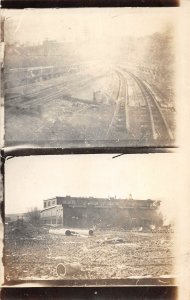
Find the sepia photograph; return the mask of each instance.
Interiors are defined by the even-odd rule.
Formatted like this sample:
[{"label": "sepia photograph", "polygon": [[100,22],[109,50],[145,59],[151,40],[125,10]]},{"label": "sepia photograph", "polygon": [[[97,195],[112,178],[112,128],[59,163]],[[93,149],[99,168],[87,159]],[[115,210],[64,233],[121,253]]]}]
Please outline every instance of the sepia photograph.
[{"label": "sepia photograph", "polygon": [[4,58],[3,64],[4,75],[5,141],[5,146],[62,147],[136,147],[140,146],[157,147],[173,147],[177,145],[176,127],[177,103],[176,83],[177,69],[178,20],[176,8],[169,9],[149,8],[72,8],[68,9],[37,9],[3,10]]},{"label": "sepia photograph", "polygon": [[[130,290],[134,295],[133,299],[148,299],[147,293],[152,289],[153,295],[151,299],[190,299],[189,281],[190,277],[190,241],[189,237],[190,223],[189,185],[190,171],[188,167],[189,155],[189,51],[189,7],[182,2],[179,7],[122,7],[1,9],[1,36],[0,53],[1,75],[1,107],[0,112],[2,129],[0,133],[1,155],[0,198],[1,202],[0,243],[1,260],[0,273],[2,299],[9,299],[8,290],[16,299],[15,290],[19,291],[18,299],[29,296],[30,289],[36,300],[36,290],[50,298],[50,290],[54,291],[54,298],[68,298],[64,290],[70,290],[81,299],[85,298],[83,293],[92,290],[87,298],[101,298],[100,290],[110,290],[112,299],[119,298],[118,291],[130,298]],[[172,290],[172,297],[166,293]]]},{"label": "sepia photograph", "polygon": [[43,285],[85,286],[112,285],[154,285],[163,286],[174,285],[178,282],[179,271],[177,265],[178,250],[176,246],[177,228],[177,216],[180,217],[179,187],[180,183],[178,179],[179,161],[176,154],[155,154],[125,155],[115,158],[111,155],[74,155],[17,157],[6,160],[5,167],[5,213],[4,236],[4,284],[8,285],[37,283]]}]

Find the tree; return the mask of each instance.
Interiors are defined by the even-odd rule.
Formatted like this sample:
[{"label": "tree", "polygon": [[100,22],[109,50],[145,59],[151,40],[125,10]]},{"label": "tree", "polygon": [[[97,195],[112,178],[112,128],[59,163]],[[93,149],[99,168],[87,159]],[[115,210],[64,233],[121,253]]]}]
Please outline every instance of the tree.
[{"label": "tree", "polygon": [[40,223],[40,211],[37,207],[33,207],[35,208],[32,208],[28,211],[26,215],[28,218],[31,224],[32,223],[34,225],[39,225]]}]

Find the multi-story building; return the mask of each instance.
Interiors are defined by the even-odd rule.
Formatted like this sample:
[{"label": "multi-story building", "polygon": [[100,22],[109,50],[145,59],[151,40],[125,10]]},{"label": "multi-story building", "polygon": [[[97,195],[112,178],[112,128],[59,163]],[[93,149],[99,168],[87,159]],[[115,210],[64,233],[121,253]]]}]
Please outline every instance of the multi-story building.
[{"label": "multi-story building", "polygon": [[88,228],[95,226],[102,228],[124,227],[129,228],[137,227],[141,226],[145,227],[153,224],[157,226],[162,226],[162,217],[159,212],[160,201],[155,201],[150,199],[144,200],[123,199],[109,198],[81,197],[75,197],[67,196],[65,197],[57,197],[50,199],[44,200],[44,208],[41,212],[41,219],[43,224],[57,224],[67,227],[77,227]]},{"label": "multi-story building", "polygon": [[44,200],[44,207],[42,211],[41,212],[41,223],[44,224],[59,225],[63,225],[63,206],[58,204],[57,203],[57,199],[55,198],[52,199]]}]

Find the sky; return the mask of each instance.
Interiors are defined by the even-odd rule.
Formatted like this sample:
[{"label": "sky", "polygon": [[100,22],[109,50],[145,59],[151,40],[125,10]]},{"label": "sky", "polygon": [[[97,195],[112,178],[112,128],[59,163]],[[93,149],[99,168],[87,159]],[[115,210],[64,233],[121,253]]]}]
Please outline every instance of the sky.
[{"label": "sky", "polygon": [[179,191],[179,162],[177,154],[146,154],[124,155],[113,159],[113,155],[108,154],[88,155],[34,156],[13,158],[6,160],[5,167],[5,213],[23,213],[34,207],[43,208],[43,200],[57,196],[64,196],[68,195],[73,196],[115,197],[128,198],[130,193],[134,199],[147,199],[162,200],[165,207],[170,215],[175,213],[178,205]]},{"label": "sky", "polygon": [[43,40],[48,39],[60,41],[76,41],[88,39],[104,39],[109,36],[114,38],[116,36],[135,36],[137,37],[151,34],[157,31],[162,31],[166,28],[167,24],[175,24],[177,16],[177,10],[174,8],[165,8],[163,14],[163,10],[158,8],[76,8],[69,8],[67,9],[35,9],[13,10],[6,10],[2,12],[6,19],[5,26],[5,40],[10,42],[11,40],[23,43],[27,42],[32,43],[41,43]]}]

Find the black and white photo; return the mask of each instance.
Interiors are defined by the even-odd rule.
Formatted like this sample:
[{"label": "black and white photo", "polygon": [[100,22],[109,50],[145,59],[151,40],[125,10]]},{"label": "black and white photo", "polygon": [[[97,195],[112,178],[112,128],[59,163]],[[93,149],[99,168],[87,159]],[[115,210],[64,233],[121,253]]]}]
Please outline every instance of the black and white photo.
[{"label": "black and white photo", "polygon": [[116,8],[85,8],[81,9],[14,10],[5,11],[4,30],[5,48],[4,69],[5,138],[5,146],[31,145],[35,147],[134,147],[142,146],[157,147],[172,147],[177,145],[176,134],[176,105],[178,100],[176,90],[177,64],[177,47],[178,43],[177,32],[178,20],[171,10],[148,9]]},{"label": "black and white photo", "polygon": [[5,226],[4,263],[5,281],[8,285],[25,282],[46,282],[50,284],[64,282],[64,285],[171,285],[175,284],[178,273],[176,266],[176,215],[180,213],[180,202],[178,198],[179,186],[172,184],[177,181],[178,175],[175,171],[178,163],[175,154],[169,154],[164,157],[160,154],[141,155],[124,156],[113,159],[111,155],[84,155],[24,157],[14,158],[6,161],[5,176]]}]

